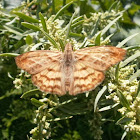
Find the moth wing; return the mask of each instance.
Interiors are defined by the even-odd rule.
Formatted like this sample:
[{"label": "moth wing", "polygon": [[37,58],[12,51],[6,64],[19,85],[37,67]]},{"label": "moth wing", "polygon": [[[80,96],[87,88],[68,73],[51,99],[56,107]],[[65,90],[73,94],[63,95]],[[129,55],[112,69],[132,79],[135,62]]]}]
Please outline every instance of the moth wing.
[{"label": "moth wing", "polygon": [[26,71],[31,74],[35,74],[42,71],[43,70],[49,66],[47,65],[54,63],[58,63],[59,65],[62,53],[58,51],[42,50],[36,50],[38,51],[33,51],[27,52],[16,57],[16,63],[18,67]]},{"label": "moth wing", "polygon": [[90,67],[81,61],[77,61],[74,66],[74,74],[73,72],[74,77],[73,84],[71,83],[72,85],[69,92],[70,95],[76,95],[76,94],[85,92],[90,91],[94,89],[100,84],[101,84],[104,79],[104,73],[100,71],[98,71],[94,69],[91,67]]},{"label": "moth wing", "polygon": [[61,67],[61,63],[62,53],[57,51],[41,50],[36,50],[38,51],[33,51],[25,53],[16,57],[16,63],[18,67],[26,71],[32,75],[32,81],[34,85],[35,85],[42,91],[55,94],[61,95],[65,94],[65,92],[61,83],[62,83],[61,76],[62,76]]},{"label": "moth wing", "polygon": [[32,80],[33,84],[37,86],[40,90],[45,92],[54,94],[63,95],[65,94],[64,85],[61,83],[63,83],[61,78],[63,74],[62,75],[61,69],[61,65],[57,63],[51,63],[53,64],[49,64],[47,68],[46,68],[42,71],[36,74],[32,75]]},{"label": "moth wing", "polygon": [[89,47],[78,50],[73,53],[75,53],[75,57],[76,61],[82,61],[86,63],[87,65],[91,66],[95,69],[100,71],[104,71],[108,69],[108,68],[124,59],[124,58],[126,54],[126,50],[124,49],[111,46],[97,46],[93,47]]},{"label": "moth wing", "polygon": [[104,71],[108,69],[108,68],[124,59],[125,53],[126,55],[126,50],[119,48],[111,46],[97,46],[93,47],[89,47],[78,50],[74,52],[75,58],[74,70],[73,73],[74,77],[73,84],[71,83],[70,93],[71,95],[75,95],[79,93],[89,91],[94,89],[100,84],[101,84],[104,79]]}]

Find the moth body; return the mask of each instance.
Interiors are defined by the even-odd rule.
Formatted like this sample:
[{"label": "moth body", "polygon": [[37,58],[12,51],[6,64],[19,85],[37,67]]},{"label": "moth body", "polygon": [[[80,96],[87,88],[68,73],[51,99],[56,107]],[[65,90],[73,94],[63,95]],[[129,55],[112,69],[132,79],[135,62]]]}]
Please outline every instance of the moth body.
[{"label": "moth body", "polygon": [[63,74],[62,76],[64,80],[64,84],[65,90],[64,88],[65,93],[67,90],[68,92],[70,88],[72,83],[73,77],[73,70],[74,66],[73,68],[74,62],[74,56],[72,48],[72,46],[69,42],[65,47],[64,53],[63,56],[63,60],[64,60],[62,64],[61,65],[62,69],[61,67],[61,70]]}]

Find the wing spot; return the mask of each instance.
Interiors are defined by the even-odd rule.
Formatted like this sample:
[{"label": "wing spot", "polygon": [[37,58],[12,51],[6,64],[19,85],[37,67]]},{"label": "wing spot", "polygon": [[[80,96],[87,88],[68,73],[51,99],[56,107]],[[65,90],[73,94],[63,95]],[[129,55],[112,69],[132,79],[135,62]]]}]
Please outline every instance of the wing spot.
[{"label": "wing spot", "polygon": [[80,71],[87,70],[87,67],[84,67],[80,69]]},{"label": "wing spot", "polygon": [[[60,77],[50,78],[45,75],[41,75],[41,77],[43,77],[47,79],[49,81],[53,80],[54,81],[60,81],[62,79]],[[37,78],[36,77],[36,79],[37,79]]]},{"label": "wing spot", "polygon": [[92,73],[88,74],[88,75],[84,77],[80,77],[78,76],[74,77],[74,80],[86,80],[87,78],[88,77],[94,74]]},{"label": "wing spot", "polygon": [[93,64],[100,65],[101,65],[101,61],[97,60],[93,62],[95,63]]},{"label": "wing spot", "polygon": [[34,81],[34,84],[40,86],[42,86],[42,82],[43,84],[42,80],[37,80],[39,81]]}]

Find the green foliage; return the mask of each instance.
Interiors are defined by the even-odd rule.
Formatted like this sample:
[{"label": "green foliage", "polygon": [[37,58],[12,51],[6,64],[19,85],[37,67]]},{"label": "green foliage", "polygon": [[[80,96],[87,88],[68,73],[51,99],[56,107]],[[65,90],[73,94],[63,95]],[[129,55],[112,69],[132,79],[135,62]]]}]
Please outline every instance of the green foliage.
[{"label": "green foliage", "polygon": [[[1,7],[0,16],[1,21],[0,24],[0,108],[1,112],[0,119],[0,136],[1,140],[9,139],[10,140],[23,140],[27,139],[34,140],[52,139],[59,140],[73,140],[79,140],[121,139],[140,139],[140,121],[139,117],[140,111],[140,84],[139,80],[140,74],[140,47],[136,39],[130,47],[128,41],[130,42],[138,36],[139,30],[132,34],[129,30],[133,28],[138,29],[137,23],[131,22],[138,12],[140,8],[136,2],[130,3],[130,7],[127,9],[123,9],[123,7],[128,6],[126,1],[122,3],[114,0],[108,1],[95,1],[85,0],[61,1],[47,1],[47,4],[45,0],[39,1],[34,0],[22,3],[22,5],[8,12]],[[42,49],[58,50],[63,51],[67,42],[73,44],[75,50],[88,46],[103,45],[110,45],[114,44],[118,47],[124,47],[127,51],[126,59],[119,64],[109,69],[106,73],[106,78],[104,82],[93,91],[75,96],[66,95],[61,97],[54,95],[43,93],[34,87],[31,82],[31,78],[29,74],[17,68],[13,58],[25,52]],[[128,35],[125,34],[126,31]]]}]

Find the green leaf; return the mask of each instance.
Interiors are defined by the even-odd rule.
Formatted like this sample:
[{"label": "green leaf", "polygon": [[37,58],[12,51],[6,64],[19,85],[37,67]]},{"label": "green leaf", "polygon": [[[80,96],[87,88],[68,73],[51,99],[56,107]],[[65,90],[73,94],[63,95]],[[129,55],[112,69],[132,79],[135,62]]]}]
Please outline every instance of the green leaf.
[{"label": "green leaf", "polygon": [[105,38],[104,41],[105,42],[109,40],[114,34],[111,34]]},{"label": "green leaf", "polygon": [[96,36],[95,41],[95,46],[100,46],[100,44],[101,32]]},{"label": "green leaf", "polygon": [[117,1],[113,2],[113,3],[110,7],[108,11],[109,12],[111,12],[111,10],[114,10],[114,7],[115,9],[119,2],[120,3],[119,1],[118,1]]},{"label": "green leaf", "polygon": [[140,97],[140,82],[139,80],[138,87],[136,97]]},{"label": "green leaf", "polygon": [[118,19],[122,17],[122,15],[119,16],[109,23],[102,31],[101,35],[104,35],[110,28]]},{"label": "green leaf", "polygon": [[113,108],[114,108],[120,104],[118,103],[104,107],[100,109],[99,108],[99,112],[100,112],[112,109]]},{"label": "green leaf", "polygon": [[69,119],[73,117],[72,115],[68,115],[70,116],[61,117],[53,119],[46,120],[49,122],[52,122],[57,121]]},{"label": "green leaf", "polygon": [[65,46],[64,45],[63,41],[60,39],[58,40],[62,51],[64,51]]},{"label": "green leaf", "polygon": [[39,15],[42,25],[44,31],[47,32],[48,32],[47,29],[46,22],[44,17],[40,11]]},{"label": "green leaf", "polygon": [[132,119],[133,118],[128,118],[124,116],[125,117],[120,118],[116,123],[117,124],[125,124],[131,121]]},{"label": "green leaf", "polygon": [[71,115],[73,115],[74,110],[72,109],[68,109],[68,107],[66,106],[62,106],[64,107],[61,107],[58,109],[65,113]]},{"label": "green leaf", "polygon": [[81,20],[71,25],[72,29],[73,28],[77,26],[79,25],[83,26],[81,25],[84,21],[85,20]]},{"label": "green leaf", "polygon": [[125,130],[121,138],[121,140],[125,140],[124,139],[126,136],[129,130],[129,128],[127,128],[126,132]]},{"label": "green leaf", "polygon": [[135,59],[140,56],[140,51],[136,53],[128,58],[124,61],[123,62],[122,64],[121,62],[120,68],[124,67],[125,66],[129,63]]},{"label": "green leaf", "polygon": [[71,2],[70,2],[60,9],[56,14],[53,20],[53,21],[57,19],[57,17],[61,15],[62,12],[64,12],[64,10],[68,8],[73,2],[72,0]]},{"label": "green leaf", "polygon": [[4,26],[8,27],[22,34],[23,32],[24,34],[24,30],[20,29],[22,28],[16,27],[14,26],[15,22],[14,23],[10,25],[11,24],[6,23]]},{"label": "green leaf", "polygon": [[139,49],[140,49],[140,45],[135,45],[137,46],[130,46],[125,48],[126,50]]},{"label": "green leaf", "polygon": [[[78,102],[80,103],[76,103],[70,104],[70,103],[66,105],[66,104],[58,108],[58,110],[60,110],[65,113],[71,115],[79,115],[77,114],[81,115],[79,114],[85,114],[87,110],[86,105],[86,103],[84,102]],[[81,109],[82,107],[82,111]]]},{"label": "green leaf", "polygon": [[70,103],[78,99],[76,98],[78,97],[75,97],[69,100],[67,100],[61,103],[54,107],[48,110],[50,111],[47,112],[51,112],[56,109],[60,107]]},{"label": "green leaf", "polygon": [[43,30],[41,30],[45,36],[54,46],[56,48],[59,50],[60,49],[54,39],[47,33]]},{"label": "green leaf", "polygon": [[26,40],[26,44],[30,45],[31,44],[33,43],[33,40],[31,36],[29,35],[27,35],[26,38],[25,42]]},{"label": "green leaf", "polygon": [[34,99],[36,98],[31,98],[31,103],[37,107],[39,107],[43,105],[44,105],[44,103],[39,101],[40,100]]},{"label": "green leaf", "polygon": [[79,48],[83,48],[87,46],[88,45],[87,38],[86,36],[84,40],[82,43]]},{"label": "green leaf", "polygon": [[69,35],[72,22],[73,19],[76,13],[74,13],[71,18],[68,25],[67,26],[66,25],[67,29],[65,40],[64,43],[65,43]]},{"label": "green leaf", "polygon": [[24,14],[20,12],[12,12],[21,18],[28,22],[35,23],[39,23],[39,21],[38,20]]},{"label": "green leaf", "polygon": [[138,77],[140,77],[140,69],[138,70],[136,70],[138,71],[134,73],[129,79],[130,83],[131,82]]},{"label": "green leaf", "polygon": [[95,24],[94,29],[92,30],[90,34],[90,38],[92,38],[97,32],[100,20],[100,17],[99,17]]},{"label": "green leaf", "polygon": [[107,86],[104,86],[98,93],[95,99],[94,106],[94,113],[96,111],[97,105],[98,102],[101,97],[107,89]]},{"label": "green leaf", "polygon": [[130,104],[129,103],[123,94],[120,90],[117,90],[117,94],[119,98],[120,102],[122,105],[122,106],[128,108],[126,109],[130,109]]},{"label": "green leaf", "polygon": [[72,23],[73,24],[77,23],[79,20],[83,18],[83,16],[79,16],[73,20]]},{"label": "green leaf", "polygon": [[10,32],[22,37],[24,35],[16,30],[15,29],[15,28],[9,26],[3,25],[5,26],[2,26]]},{"label": "green leaf", "polygon": [[20,23],[27,28],[32,29],[36,31],[40,31],[40,28],[39,27],[32,24],[25,22]]},{"label": "green leaf", "polygon": [[85,36],[81,34],[70,32],[69,35],[71,37],[77,37],[84,38]]},{"label": "green leaf", "polygon": [[119,67],[120,63],[118,63],[115,70],[115,79],[118,84],[119,71]]},{"label": "green leaf", "polygon": [[77,26],[83,23],[85,21],[80,19],[83,19],[83,16],[78,16],[77,18],[73,19],[71,27],[72,27],[72,28]]},{"label": "green leaf", "polygon": [[34,45],[33,45],[31,49],[29,50],[31,51],[35,51],[38,47],[42,45],[44,43],[38,43]]},{"label": "green leaf", "polygon": [[1,54],[0,55],[0,56],[4,56],[13,57],[20,55],[16,53],[3,53]]},{"label": "green leaf", "polygon": [[33,89],[33,90],[28,91],[24,93],[21,97],[22,98],[27,98],[36,94],[41,94],[42,92],[41,91],[37,89]]},{"label": "green leaf", "polygon": [[128,37],[119,43],[116,47],[120,47],[119,48],[121,47],[127,42],[131,39],[139,34],[140,33],[136,33]]}]

